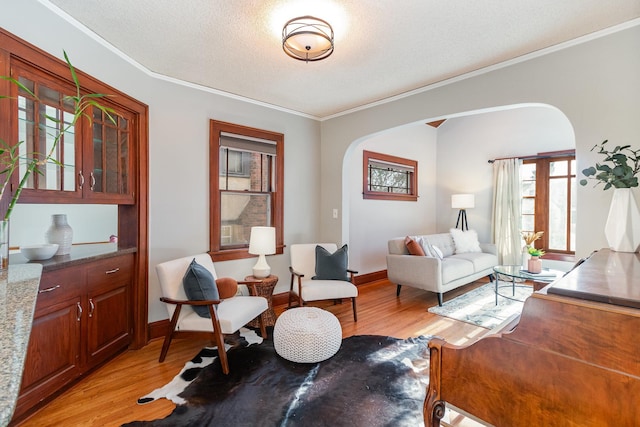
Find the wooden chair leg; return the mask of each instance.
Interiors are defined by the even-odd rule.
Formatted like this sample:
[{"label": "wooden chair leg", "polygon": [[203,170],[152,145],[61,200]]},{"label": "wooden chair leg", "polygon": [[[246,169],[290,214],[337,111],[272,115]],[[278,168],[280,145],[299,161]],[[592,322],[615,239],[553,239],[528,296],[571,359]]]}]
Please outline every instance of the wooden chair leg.
[{"label": "wooden chair leg", "polygon": [[265,323],[261,314],[259,317],[259,321],[261,337],[264,339],[268,339],[268,335],[266,331]]},{"label": "wooden chair leg", "polygon": [[214,341],[217,347],[219,357],[223,373],[226,375],[230,372],[223,336],[217,316],[216,312],[213,306],[209,306],[209,310],[211,317],[213,328]]},{"label": "wooden chair leg", "polygon": [[399,296],[401,291],[401,286],[403,285],[398,284],[397,287],[396,295],[397,297]]},{"label": "wooden chair leg", "polygon": [[177,305],[174,311],[170,324],[169,330],[165,336],[159,360],[160,364],[164,361],[174,334],[176,325],[181,311],[181,305]]},{"label": "wooden chair leg", "polygon": [[357,322],[357,316],[356,303],[356,299],[354,296],[352,299],[353,312],[354,318],[354,322]]}]

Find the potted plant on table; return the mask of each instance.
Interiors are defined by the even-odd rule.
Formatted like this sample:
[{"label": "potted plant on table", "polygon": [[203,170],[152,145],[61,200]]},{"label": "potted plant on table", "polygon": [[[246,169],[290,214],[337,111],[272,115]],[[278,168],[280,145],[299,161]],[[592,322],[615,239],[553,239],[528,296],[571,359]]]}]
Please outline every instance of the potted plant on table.
[{"label": "potted plant on table", "polygon": [[588,178],[580,180],[580,184],[585,187],[590,179],[596,181],[594,187],[602,184],[604,191],[613,188],[614,192],[605,228],[605,234],[610,247],[614,250],[625,252],[636,252],[640,246],[640,213],[631,189],[639,186],[637,175],[640,171],[640,149],[634,151],[630,145],[617,146],[610,150],[606,146],[608,139],[592,147],[591,152],[597,149],[598,153],[604,156],[604,161],[581,171]]},{"label": "potted plant on table", "polygon": [[[43,174],[41,167],[48,163],[53,163],[59,166],[64,167],[56,158],[56,152],[58,144],[62,136],[73,129],[79,119],[84,116],[91,122],[91,114],[87,110],[92,107],[100,109],[111,121],[115,122],[112,116],[113,110],[98,103],[97,99],[108,96],[103,94],[81,94],[81,89],[75,69],[68,58],[67,53],[63,51],[65,60],[70,71],[76,90],[73,96],[65,96],[65,100],[71,101],[74,106],[70,121],[66,115],[64,120],[46,114],[46,119],[56,124],[57,128],[56,133],[48,135],[52,137],[51,148],[45,153],[36,152],[34,147],[31,151],[24,141],[19,141],[14,144],[9,143],[0,138],[0,176],[2,176],[2,183],[0,187],[0,202],[10,197],[5,214],[0,221],[0,271],[6,270],[8,266],[9,244],[9,222],[11,215],[24,187],[33,173]],[[19,81],[9,76],[0,76],[0,79],[8,81],[17,86],[20,91],[38,100],[38,96]],[[15,172],[19,172],[22,165],[24,172],[19,179],[17,187],[12,191],[9,185]],[[0,95],[0,99],[11,99],[10,95]]]},{"label": "potted plant on table", "polygon": [[524,270],[528,270],[528,262],[531,257],[529,253],[529,249],[532,248],[535,241],[541,238],[544,232],[543,231],[533,232],[529,232],[521,231],[522,237],[525,242],[525,246],[523,247],[522,254],[522,264],[521,268]]},{"label": "potted plant on table", "polygon": [[530,247],[528,251],[531,257],[528,262],[528,271],[531,273],[540,273],[542,269],[540,257],[541,257],[545,254],[545,250],[534,248],[536,247]]}]

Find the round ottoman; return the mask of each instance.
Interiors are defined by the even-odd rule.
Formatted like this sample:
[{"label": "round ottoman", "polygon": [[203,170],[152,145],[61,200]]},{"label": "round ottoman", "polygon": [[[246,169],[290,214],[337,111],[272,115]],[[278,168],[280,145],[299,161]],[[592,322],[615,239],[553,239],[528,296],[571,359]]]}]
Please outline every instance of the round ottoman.
[{"label": "round ottoman", "polygon": [[330,358],[339,350],[342,340],[342,333],[341,326],[336,316],[329,312],[315,307],[299,307],[284,311],[277,319],[274,327],[273,336],[274,347],[278,355],[290,361],[300,363],[316,363]]}]

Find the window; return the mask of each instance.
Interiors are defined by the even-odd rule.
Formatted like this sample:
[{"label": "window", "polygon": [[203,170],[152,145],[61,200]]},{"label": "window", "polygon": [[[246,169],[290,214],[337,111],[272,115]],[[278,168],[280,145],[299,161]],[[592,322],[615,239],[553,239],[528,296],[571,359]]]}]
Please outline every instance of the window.
[{"label": "window", "polygon": [[276,253],[283,253],[283,210],[284,138],[282,134],[211,120],[210,132],[210,252],[214,261],[237,259],[251,257],[248,251],[251,226],[271,226],[276,228]]},{"label": "window", "polygon": [[363,198],[368,199],[402,200],[411,201],[416,201],[418,196],[417,191],[417,162],[413,160],[367,151],[363,151]]},{"label": "window", "polygon": [[571,153],[566,155],[542,158],[525,159],[521,168],[522,196],[522,215],[521,230],[526,231],[544,231],[542,238],[536,242],[536,246],[545,250],[550,254],[575,254],[576,178],[576,169],[575,154]]}]

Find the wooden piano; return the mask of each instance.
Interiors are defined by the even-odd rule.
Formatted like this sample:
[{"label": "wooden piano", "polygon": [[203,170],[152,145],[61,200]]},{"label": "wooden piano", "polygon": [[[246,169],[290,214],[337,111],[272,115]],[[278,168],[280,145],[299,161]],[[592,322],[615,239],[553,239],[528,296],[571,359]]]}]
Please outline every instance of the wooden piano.
[{"label": "wooden piano", "polygon": [[605,249],[597,252],[567,275],[526,299],[521,315],[497,332],[489,334],[469,345],[455,346],[436,338],[430,342],[430,380],[424,406],[425,426],[439,426],[447,403],[490,424],[497,426],[617,426],[640,426],[640,254],[624,253]]}]

